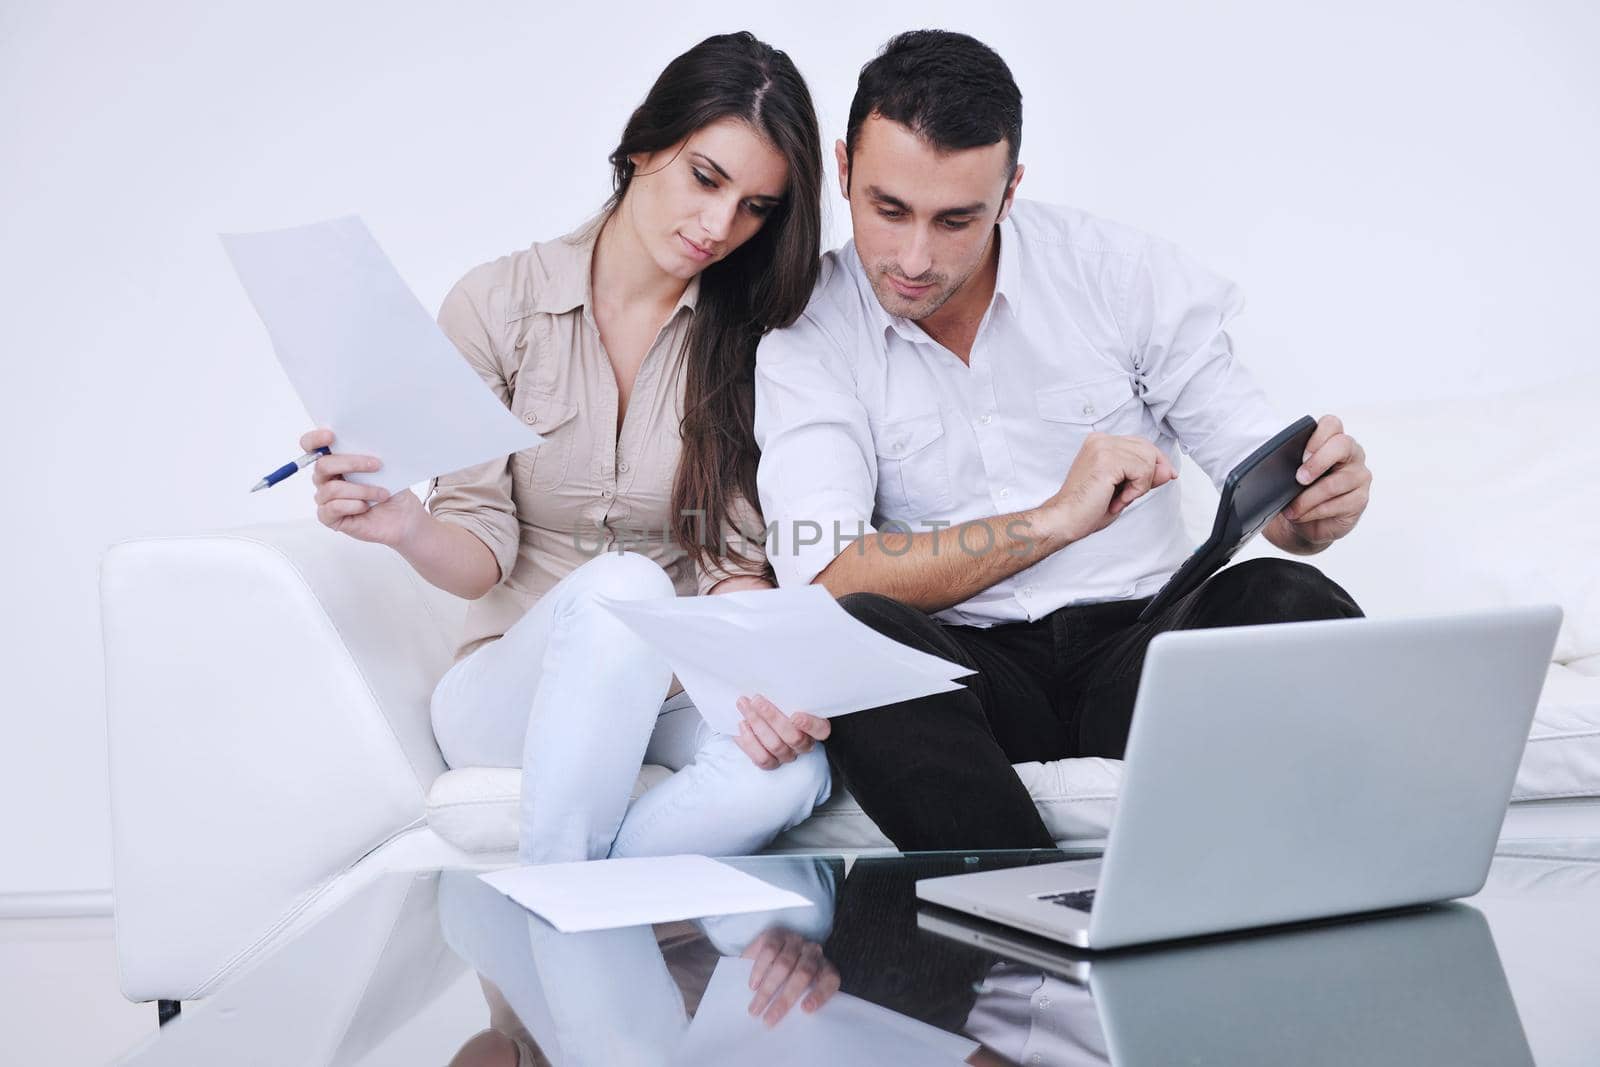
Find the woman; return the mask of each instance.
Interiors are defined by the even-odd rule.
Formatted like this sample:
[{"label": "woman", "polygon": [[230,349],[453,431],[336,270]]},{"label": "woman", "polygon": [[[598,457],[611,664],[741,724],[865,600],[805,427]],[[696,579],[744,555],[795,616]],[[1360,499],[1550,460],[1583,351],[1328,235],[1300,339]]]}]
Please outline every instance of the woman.
[{"label": "woman", "polygon": [[[737,738],[713,733],[675,684],[667,663],[598,604],[602,598],[643,599],[768,587],[761,545],[728,534],[754,528],[756,450],[752,435],[754,351],[760,336],[799,317],[817,275],[820,238],[821,141],[809,92],[789,58],[745,32],[709,38],[669,63],[632,117],[612,155],[614,192],[598,217],[574,233],[473,269],[445,297],[439,324],[501,401],[545,439],[534,448],[437,479],[427,508],[408,490],[393,494],[343,480],[344,473],[379,469],[374,457],[333,453],[315,464],[319,519],[357,539],[390,545],[432,584],[470,600],[463,644],[432,697],[432,721],[442,752],[451,766],[519,766],[523,769],[520,856],[530,864],[633,855],[751,853],[806,816],[829,792],[824,718],[786,715],[757,696],[740,702],[746,719]],[[677,772],[629,805],[634,778],[647,760]],[[301,438],[308,450],[334,440],[321,428]]]}]

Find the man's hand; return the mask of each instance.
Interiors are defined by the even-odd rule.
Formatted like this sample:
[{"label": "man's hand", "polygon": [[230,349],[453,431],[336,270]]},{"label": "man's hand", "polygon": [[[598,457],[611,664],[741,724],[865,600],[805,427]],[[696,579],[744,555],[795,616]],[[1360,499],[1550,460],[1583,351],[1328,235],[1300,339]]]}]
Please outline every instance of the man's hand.
[{"label": "man's hand", "polygon": [[1345,432],[1341,420],[1332,415],[1322,416],[1309,442],[1296,478],[1307,487],[1270,521],[1263,534],[1274,544],[1286,551],[1304,554],[1317,551],[1352,531],[1368,505],[1372,475],[1365,463],[1365,450]]},{"label": "man's hand", "polygon": [[1085,440],[1069,470],[1062,488],[1038,509],[1059,525],[1069,542],[1081,539],[1108,526],[1128,506],[1149,491],[1175,479],[1177,472],[1164,454],[1151,442],[1141,437],[1091,433]]},{"label": "man's hand", "polygon": [[749,987],[756,992],[748,1010],[751,1015],[761,1014],[767,1027],[776,1026],[802,994],[806,994],[801,1010],[810,1013],[816,1011],[839,989],[841,979],[836,967],[822,955],[821,946],[781,927],[772,927],[760,934],[742,953],[742,957],[754,960]]},{"label": "man's hand", "polygon": [[831,721],[824,717],[798,713],[791,717],[780,710],[763,696],[739,698],[737,706],[744,718],[735,741],[757,766],[770,770],[792,761],[800,755],[811,750],[817,742],[826,740],[831,731]]}]

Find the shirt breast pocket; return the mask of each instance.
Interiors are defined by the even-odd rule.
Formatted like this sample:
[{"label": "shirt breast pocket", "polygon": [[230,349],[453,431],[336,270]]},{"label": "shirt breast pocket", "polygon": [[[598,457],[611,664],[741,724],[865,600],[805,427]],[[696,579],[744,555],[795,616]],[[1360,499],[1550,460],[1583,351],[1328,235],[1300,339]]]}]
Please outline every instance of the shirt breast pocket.
[{"label": "shirt breast pocket", "polygon": [[1061,470],[1063,476],[1087,436],[1093,431],[1121,435],[1137,434],[1141,431],[1140,406],[1134,402],[1136,395],[1130,375],[1118,374],[1081,382],[1043,388],[1036,395],[1036,413],[1045,423],[1052,451],[1063,463]]},{"label": "shirt breast pocket", "polygon": [[940,411],[934,411],[880,423],[874,434],[878,468],[878,511],[883,518],[907,521],[945,518],[952,505],[952,489],[944,427]]},{"label": "shirt breast pocket", "polygon": [[575,443],[577,406],[555,395],[528,390],[519,393],[516,398],[516,415],[544,438],[542,444],[516,454],[517,479],[530,489],[544,491],[556,487],[565,479]]}]

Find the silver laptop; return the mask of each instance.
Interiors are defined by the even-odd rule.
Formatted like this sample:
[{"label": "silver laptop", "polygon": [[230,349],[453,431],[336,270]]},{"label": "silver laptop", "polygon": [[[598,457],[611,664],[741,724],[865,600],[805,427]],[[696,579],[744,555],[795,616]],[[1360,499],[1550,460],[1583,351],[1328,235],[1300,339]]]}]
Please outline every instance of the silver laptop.
[{"label": "silver laptop", "polygon": [[1085,948],[1103,949],[1436,902],[1476,893],[1484,883],[1560,625],[1560,608],[1541,606],[1486,613],[1396,620],[1354,619],[1167,632],[1153,639],[1146,656],[1130,732],[1118,809],[1103,857],[919,880],[919,898]]}]

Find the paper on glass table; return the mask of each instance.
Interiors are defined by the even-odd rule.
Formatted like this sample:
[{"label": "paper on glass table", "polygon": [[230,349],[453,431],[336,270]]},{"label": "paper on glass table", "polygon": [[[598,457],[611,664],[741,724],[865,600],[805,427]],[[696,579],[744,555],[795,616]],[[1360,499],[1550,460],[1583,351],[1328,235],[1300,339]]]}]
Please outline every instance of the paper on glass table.
[{"label": "paper on glass table", "polygon": [[963,666],[900,644],[851,617],[822,586],[745,591],[721,595],[634,601],[603,600],[599,603],[663,655],[709,725],[725,734],[736,734],[742,717],[735,704],[739,697],[761,694],[782,710],[831,717],[962,687],[957,678],[975,673]]},{"label": "paper on glass table", "polygon": [[850,994],[837,993],[812,1014],[795,1006],[770,1029],[759,1016],[751,1016],[747,1009],[753,995],[748,985],[754,961],[726,956],[719,961],[672,1063],[682,1065],[748,1063],[771,1067],[825,1064],[831,1067],[878,1067],[883,1064],[960,1065],[980,1046],[978,1042],[938,1028]]},{"label": "paper on glass table", "polygon": [[543,438],[517,420],[463,359],[415,297],[359,217],[345,217],[282,230],[221,236],[224,247],[271,339],[277,357],[315,425],[333,429],[336,451],[378,456],[383,465],[377,472],[347,474],[346,479],[396,492],[418,482],[532,447]]},{"label": "paper on glass table", "polygon": [[811,906],[812,902],[800,894],[774,886],[754,876],[704,856],[682,855],[659,857],[630,857],[510,868],[481,875],[483,881],[565,933],[617,928],[705,917]]}]

